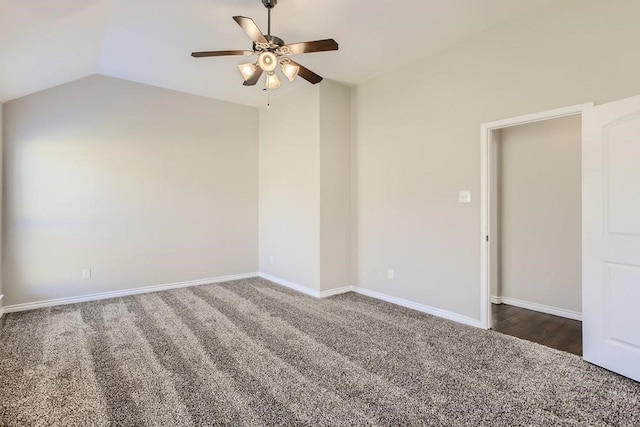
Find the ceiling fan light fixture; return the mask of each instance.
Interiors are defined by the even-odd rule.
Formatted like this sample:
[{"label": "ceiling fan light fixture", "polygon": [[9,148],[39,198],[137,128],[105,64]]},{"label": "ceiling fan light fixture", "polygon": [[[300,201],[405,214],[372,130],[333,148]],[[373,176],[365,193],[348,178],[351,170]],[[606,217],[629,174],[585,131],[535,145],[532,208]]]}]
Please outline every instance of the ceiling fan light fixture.
[{"label": "ceiling fan light fixture", "polygon": [[278,63],[277,58],[275,54],[269,51],[266,51],[261,53],[258,60],[258,64],[262,70],[266,72],[270,72],[274,71]]},{"label": "ceiling fan light fixture", "polygon": [[238,68],[243,77],[245,81],[249,80],[253,75],[257,69],[257,68],[256,64],[252,63],[246,63],[238,65]]},{"label": "ceiling fan light fixture", "polygon": [[271,34],[271,11],[276,5],[279,0],[261,0],[267,11],[267,33],[264,35],[253,19],[242,16],[233,16],[233,20],[240,26],[253,42],[253,47],[251,51],[245,50],[224,50],[192,52],[191,56],[195,58],[230,56],[246,56],[257,55],[259,59],[254,63],[239,64],[238,67],[244,79],[243,86],[255,86],[265,72],[267,81],[264,89],[277,89],[281,84],[280,80],[275,73],[277,66],[281,65],[281,70],[292,83],[298,76],[312,84],[319,84],[324,78],[285,56],[338,50],[338,43],[332,39],[326,39],[302,42],[287,45],[281,38]]},{"label": "ceiling fan light fixture", "polygon": [[273,90],[279,88],[281,84],[280,80],[276,74],[276,73],[272,71],[267,73],[266,78],[266,82],[265,87],[270,90]]},{"label": "ceiling fan light fixture", "polygon": [[282,62],[281,65],[282,71],[285,76],[289,79],[289,81],[293,82],[297,76],[300,69],[300,67],[292,63],[287,61],[288,62]]}]

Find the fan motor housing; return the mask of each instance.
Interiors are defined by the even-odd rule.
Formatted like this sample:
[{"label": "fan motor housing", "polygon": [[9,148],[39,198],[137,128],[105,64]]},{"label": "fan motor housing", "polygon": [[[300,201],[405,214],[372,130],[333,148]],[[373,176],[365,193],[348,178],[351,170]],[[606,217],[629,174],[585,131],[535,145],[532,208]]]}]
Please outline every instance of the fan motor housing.
[{"label": "fan motor housing", "polygon": [[277,0],[262,0],[262,2],[265,7],[270,9],[271,8],[275,7],[277,3]]},{"label": "fan motor housing", "polygon": [[281,46],[285,45],[285,42],[280,38],[276,36],[270,35],[265,35],[265,37],[268,41],[269,43],[279,45],[277,46]]},{"label": "fan motor housing", "polygon": [[[273,51],[280,47],[284,46],[285,44],[284,40],[276,36],[270,35],[264,35],[264,36],[271,45],[276,45],[277,47],[273,47],[266,50],[268,50]],[[257,43],[253,42],[253,50],[256,51],[256,44]]]}]

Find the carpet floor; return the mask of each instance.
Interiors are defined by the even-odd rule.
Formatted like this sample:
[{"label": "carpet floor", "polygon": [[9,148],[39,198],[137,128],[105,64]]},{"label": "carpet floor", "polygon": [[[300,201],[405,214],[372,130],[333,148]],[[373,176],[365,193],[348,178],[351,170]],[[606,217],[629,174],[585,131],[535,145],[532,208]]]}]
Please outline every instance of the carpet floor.
[{"label": "carpet floor", "polygon": [[640,384],[581,361],[579,357],[498,333],[476,329],[352,293],[319,300],[289,290],[257,278],[10,314],[4,317],[0,331],[0,424],[7,426],[75,426],[314,425],[553,426],[640,426]]}]

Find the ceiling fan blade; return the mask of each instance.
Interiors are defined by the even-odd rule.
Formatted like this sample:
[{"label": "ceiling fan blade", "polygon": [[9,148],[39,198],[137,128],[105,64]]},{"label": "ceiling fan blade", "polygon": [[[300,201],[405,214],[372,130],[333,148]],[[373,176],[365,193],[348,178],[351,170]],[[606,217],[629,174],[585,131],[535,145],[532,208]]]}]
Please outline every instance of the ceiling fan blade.
[{"label": "ceiling fan blade", "polygon": [[288,48],[291,52],[291,54],[297,54],[319,52],[327,51],[338,50],[338,44],[335,40],[331,39],[324,39],[326,40],[321,40],[305,42],[291,44],[289,45],[283,46],[283,48]]},{"label": "ceiling fan blade", "polygon": [[267,43],[268,42],[264,35],[252,19],[247,17],[239,16],[234,16],[233,18],[245,31],[252,41],[253,40],[254,42]]},{"label": "ceiling fan blade", "polygon": [[239,50],[227,50],[223,51],[213,51],[194,52],[190,55],[195,58],[204,57],[227,56],[243,55],[247,54],[251,54],[254,52]]},{"label": "ceiling fan blade", "polygon": [[244,81],[243,85],[247,86],[251,86],[255,85],[261,76],[263,72],[263,70],[259,67],[258,66],[256,70],[254,73],[248,80]]},{"label": "ceiling fan blade", "polygon": [[312,84],[316,84],[322,81],[323,77],[320,76],[307,68],[296,62],[290,59],[289,60],[292,64],[299,67],[298,75]]}]

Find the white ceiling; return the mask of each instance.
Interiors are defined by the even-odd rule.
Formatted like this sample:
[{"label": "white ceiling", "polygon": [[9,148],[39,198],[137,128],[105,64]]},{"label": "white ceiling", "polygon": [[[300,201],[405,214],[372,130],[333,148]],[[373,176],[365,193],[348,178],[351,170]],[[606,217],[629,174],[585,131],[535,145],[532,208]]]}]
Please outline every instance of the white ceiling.
[{"label": "white ceiling", "polygon": [[[258,107],[266,102],[260,86],[244,87],[236,65],[244,61],[242,57],[192,58],[190,52],[205,50],[251,49],[251,42],[244,32],[231,18],[235,15],[250,16],[266,34],[267,28],[267,12],[260,0],[0,0],[0,98],[3,102],[96,73]],[[272,33],[290,43],[328,38],[334,38],[340,45],[340,51],[306,54],[294,59],[324,77],[353,85],[432,53],[499,23],[531,11],[551,0],[378,0],[280,0],[272,13]],[[298,78],[292,85],[285,78],[283,84],[274,95],[308,82]]]}]

